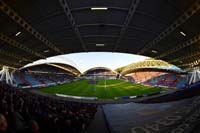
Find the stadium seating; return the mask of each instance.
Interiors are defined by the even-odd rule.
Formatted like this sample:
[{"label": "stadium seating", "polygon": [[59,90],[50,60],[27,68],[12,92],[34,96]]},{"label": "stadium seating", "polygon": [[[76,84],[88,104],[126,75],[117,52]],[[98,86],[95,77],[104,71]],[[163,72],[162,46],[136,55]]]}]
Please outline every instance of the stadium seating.
[{"label": "stadium seating", "polygon": [[146,103],[156,103],[169,102],[179,100],[186,98],[188,98],[199,95],[200,91],[200,81],[198,82],[197,82],[193,84],[185,86],[184,89],[179,90],[173,93],[167,94],[166,95],[154,98],[143,101],[141,102]]},{"label": "stadium seating", "polygon": [[[60,83],[69,82],[73,80],[79,73],[79,71],[75,68],[71,66],[64,65],[63,67],[60,66],[61,68],[54,66],[46,64],[39,64],[41,65],[36,65],[28,67],[25,67],[19,70],[15,71],[13,75],[15,80],[16,85],[20,86],[24,88],[24,87],[28,88],[33,87],[40,87],[52,85]],[[65,68],[66,66],[66,70]]]},{"label": "stadium seating", "polygon": [[133,79],[133,81],[138,82],[149,85],[156,86],[154,85],[159,86],[165,86],[170,87],[183,88],[185,84],[186,81],[184,76],[176,74],[177,73],[172,73],[156,72],[135,72],[137,73],[133,73],[128,75],[129,79],[130,79],[131,76]]},{"label": "stadium seating", "polygon": [[32,85],[36,85],[40,84],[31,74],[25,73],[23,75],[26,80]]},{"label": "stadium seating", "polygon": [[34,133],[38,132],[49,133],[83,133],[86,129],[92,120],[97,108],[95,104],[91,104],[71,102],[67,102],[60,99],[56,99],[35,94],[22,90],[18,90],[14,88],[3,83],[0,83],[0,114],[5,116],[8,122],[8,127],[7,131],[11,133],[31,133],[34,129]]},{"label": "stadium seating", "polygon": [[47,85],[52,83],[67,82],[72,80],[76,77],[74,76],[66,73],[64,74],[48,73],[37,73],[21,72],[17,72],[14,74],[14,78],[15,80],[17,85],[28,86],[35,86],[45,84]]},{"label": "stadium seating", "polygon": [[14,78],[16,82],[16,84],[25,85],[31,85],[31,83],[24,77],[23,73],[22,73],[18,71],[16,71],[13,76],[14,76]]},{"label": "stadium seating", "polygon": [[128,76],[133,78],[136,82],[142,82],[146,81],[155,77],[157,77],[163,74],[162,72],[136,72],[134,73],[128,74]]},{"label": "stadium seating", "polygon": [[144,82],[144,84],[154,85],[161,86],[165,86],[179,88],[183,88],[186,81],[185,82],[185,77],[180,77],[182,76],[172,73],[167,73],[169,74],[164,74],[157,77],[155,77]]}]

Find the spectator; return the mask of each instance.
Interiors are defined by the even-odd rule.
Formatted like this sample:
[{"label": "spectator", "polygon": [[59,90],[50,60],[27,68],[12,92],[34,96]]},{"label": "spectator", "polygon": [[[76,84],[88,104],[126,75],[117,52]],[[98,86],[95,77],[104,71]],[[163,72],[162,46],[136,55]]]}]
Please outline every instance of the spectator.
[{"label": "spectator", "polygon": [[29,124],[30,124],[29,127],[29,133],[39,133],[39,128],[38,124],[35,120],[31,120]]},{"label": "spectator", "polygon": [[7,121],[4,115],[2,114],[0,114],[0,133],[6,133],[7,128],[8,124],[7,126]]}]

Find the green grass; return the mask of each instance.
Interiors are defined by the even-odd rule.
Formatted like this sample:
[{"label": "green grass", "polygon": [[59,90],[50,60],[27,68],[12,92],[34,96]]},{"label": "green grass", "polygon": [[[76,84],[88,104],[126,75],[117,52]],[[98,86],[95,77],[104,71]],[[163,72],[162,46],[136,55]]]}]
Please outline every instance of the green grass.
[{"label": "green grass", "polygon": [[[142,84],[137,84],[125,81],[117,80],[106,80],[106,89],[105,86],[105,80],[99,80],[97,84],[98,85],[90,84],[89,85],[88,80],[80,80],[78,81],[77,81],[65,84],[54,86],[49,87],[40,89],[41,92],[46,93],[54,94],[56,93],[69,95],[78,96],[99,97],[97,98],[104,99],[113,99],[114,97],[125,96],[136,96],[146,94],[150,94],[158,92],[162,90],[161,88],[157,88],[148,86],[140,85]],[[94,88],[96,88],[96,92],[95,90]]]}]

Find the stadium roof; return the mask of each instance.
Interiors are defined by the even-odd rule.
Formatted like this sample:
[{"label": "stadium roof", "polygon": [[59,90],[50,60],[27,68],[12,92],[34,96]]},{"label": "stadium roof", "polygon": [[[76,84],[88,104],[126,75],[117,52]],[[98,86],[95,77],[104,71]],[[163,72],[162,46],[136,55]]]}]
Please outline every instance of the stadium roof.
[{"label": "stadium roof", "polygon": [[108,0],[100,0],[98,1],[90,0],[8,0],[0,0],[0,64],[18,68],[36,60],[56,55],[78,52],[101,51],[121,52],[137,54],[153,57],[167,61],[176,65],[182,68],[198,65],[200,62],[199,58],[200,52],[199,42],[200,38],[200,30],[199,26],[200,20],[200,15],[199,11],[200,7],[200,0]]},{"label": "stadium roof", "polygon": [[150,58],[147,59],[143,61],[138,62],[130,64],[126,66],[124,66],[120,68],[119,68],[115,70],[119,72],[123,75],[128,74],[133,72],[142,71],[158,71],[169,72],[184,73],[184,71],[177,67],[173,65],[161,60],[157,60]]},{"label": "stadium roof", "polygon": [[52,67],[63,70],[69,72],[74,73],[72,74],[77,75],[81,74],[81,72],[73,66],[68,64],[60,63],[58,63],[54,62],[56,63],[50,62],[52,63],[45,63],[37,64],[25,67],[20,68],[20,70],[25,70],[30,69],[31,71],[31,69],[36,67],[40,68],[41,66],[46,67]]}]

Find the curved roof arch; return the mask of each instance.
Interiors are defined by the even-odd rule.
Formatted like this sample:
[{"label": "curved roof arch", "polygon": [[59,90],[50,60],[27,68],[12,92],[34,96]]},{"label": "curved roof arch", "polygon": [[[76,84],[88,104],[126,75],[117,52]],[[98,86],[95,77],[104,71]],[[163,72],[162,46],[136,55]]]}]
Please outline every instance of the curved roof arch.
[{"label": "curved roof arch", "polygon": [[127,70],[122,72],[121,75],[123,75],[123,76],[131,73],[140,72],[148,72],[146,71],[151,72],[160,72],[173,73],[182,74],[186,74],[186,72],[184,71],[180,71],[172,69],[157,68],[149,67],[140,67],[142,68],[138,68]]},{"label": "curved roof arch", "polygon": [[80,71],[73,66],[69,65],[70,64],[58,63],[40,63],[42,64],[37,64],[21,68],[20,70],[19,68],[20,71],[34,68],[34,67],[38,67],[38,68],[42,66],[48,67],[49,66],[59,69],[64,70],[64,71],[69,72],[77,76],[78,75],[80,75]]},{"label": "curved roof arch", "polygon": [[62,69],[67,71],[71,72],[76,75],[80,75],[81,73],[76,67],[69,65],[61,63],[50,63],[49,65]]},{"label": "curved roof arch", "polygon": [[122,75],[125,75],[133,72],[142,71],[147,71],[145,70],[153,71],[170,72],[180,73],[184,73],[184,71],[179,68],[178,68],[174,66],[173,65],[161,60],[157,60],[150,58],[146,59],[146,60],[135,63],[130,64],[121,68],[119,68],[115,71],[119,71]]},{"label": "curved roof arch", "polygon": [[[200,64],[199,56],[200,47],[198,46],[200,39],[200,31],[199,27],[200,19],[200,0],[161,0],[157,1],[151,0],[128,0],[124,1],[120,0],[103,0],[99,1],[85,0],[42,0],[38,1],[32,0],[22,0],[18,1],[8,0],[1,0],[0,3],[0,59],[0,64],[18,68],[37,60],[57,55],[80,52],[101,51],[117,52],[137,54],[164,60],[182,68],[194,67]],[[92,10],[93,7],[104,7],[108,10]],[[104,44],[100,46],[96,44]]]}]

